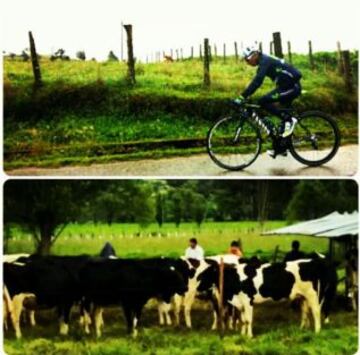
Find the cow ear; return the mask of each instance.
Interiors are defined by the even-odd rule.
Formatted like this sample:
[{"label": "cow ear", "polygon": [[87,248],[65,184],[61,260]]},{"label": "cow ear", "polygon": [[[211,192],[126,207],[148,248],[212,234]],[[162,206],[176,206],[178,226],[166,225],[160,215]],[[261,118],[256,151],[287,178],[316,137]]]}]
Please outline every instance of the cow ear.
[{"label": "cow ear", "polygon": [[192,267],[197,268],[199,267],[200,263],[200,261],[196,259],[191,259],[192,258],[188,259],[188,260]]}]

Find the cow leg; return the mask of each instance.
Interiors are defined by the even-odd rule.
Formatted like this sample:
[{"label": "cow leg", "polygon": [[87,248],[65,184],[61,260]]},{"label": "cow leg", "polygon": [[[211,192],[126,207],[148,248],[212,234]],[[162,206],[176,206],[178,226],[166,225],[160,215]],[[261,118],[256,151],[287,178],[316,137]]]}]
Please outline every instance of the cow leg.
[{"label": "cow leg", "polygon": [[183,300],[183,296],[182,296],[175,294],[174,297],[174,311],[175,321],[175,325],[178,326],[180,325],[180,315],[181,307]]},{"label": "cow leg", "polygon": [[167,326],[172,324],[171,318],[169,313],[171,309],[171,303],[167,303],[162,301],[158,303],[159,322],[160,325],[164,325],[165,322]]},{"label": "cow leg", "polygon": [[136,338],[138,334],[138,330],[137,328],[139,324],[141,316],[142,308],[142,306],[140,306],[136,309],[135,314],[133,320],[133,330],[132,334],[133,338]]},{"label": "cow leg", "polygon": [[162,307],[163,303],[164,302],[160,301],[158,303],[158,309],[159,321],[159,325],[163,325],[164,323],[164,318],[163,309]]},{"label": "cow leg", "polygon": [[127,324],[127,330],[128,334],[132,334],[133,333],[134,319],[134,313],[130,306],[124,305],[124,307],[123,307],[126,320]]},{"label": "cow leg", "polygon": [[68,335],[69,329],[69,323],[70,317],[71,305],[64,305],[59,308],[59,310],[60,330],[61,331],[59,331],[61,335]]},{"label": "cow leg", "polygon": [[216,330],[218,325],[219,319],[220,321],[219,313],[220,309],[219,308],[219,304],[217,299],[213,297],[212,296],[211,300],[213,307],[213,321],[212,325],[211,330]]},{"label": "cow leg", "polygon": [[165,311],[164,309],[166,319],[166,323],[167,325],[171,325],[172,323],[171,316],[170,318],[171,303],[164,303],[164,305]]},{"label": "cow leg", "polygon": [[218,321],[218,315],[216,311],[214,309],[213,314],[213,322],[211,328],[211,330],[215,330],[217,329]]},{"label": "cow leg", "polygon": [[191,310],[195,297],[195,291],[191,291],[186,294],[185,293],[184,308],[184,313],[186,326],[189,328],[192,328],[191,315]]},{"label": "cow leg", "polygon": [[320,305],[318,299],[318,297],[315,290],[313,290],[313,292],[308,295],[307,300],[310,309],[313,317],[315,333],[316,333],[320,332],[321,328],[321,314]]},{"label": "cow leg", "polygon": [[22,334],[21,335],[20,321],[21,315],[23,308],[24,295],[20,294],[14,296],[12,301],[13,307],[12,321],[17,339],[21,338]]},{"label": "cow leg", "polygon": [[241,335],[245,336],[246,335],[247,327],[245,320],[245,314],[242,310],[240,314],[241,322]]},{"label": "cow leg", "polygon": [[253,336],[252,330],[253,316],[253,306],[252,306],[249,304],[245,309],[245,316],[247,327],[247,336],[250,338],[254,337]]},{"label": "cow leg", "polygon": [[227,307],[228,313],[227,311],[228,315],[228,328],[229,330],[233,330],[234,328],[234,316],[235,308],[233,306],[229,305]]},{"label": "cow leg", "polygon": [[94,306],[93,314],[94,320],[95,331],[96,337],[100,337],[102,333],[101,330],[103,324],[102,315],[102,307],[98,306]]},{"label": "cow leg", "polygon": [[309,311],[310,311],[309,306],[305,298],[301,302],[301,322],[300,327],[301,329],[309,327],[310,325],[309,314],[310,316]]},{"label": "cow leg", "polygon": [[33,328],[36,324],[35,315],[35,311],[33,310],[29,310],[28,312],[30,323],[30,324]]}]

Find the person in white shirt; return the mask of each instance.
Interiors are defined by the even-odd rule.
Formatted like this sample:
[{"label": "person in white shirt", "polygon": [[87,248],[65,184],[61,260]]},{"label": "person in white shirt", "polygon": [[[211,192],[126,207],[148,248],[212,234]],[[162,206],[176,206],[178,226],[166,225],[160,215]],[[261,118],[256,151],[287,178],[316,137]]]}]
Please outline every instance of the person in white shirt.
[{"label": "person in white shirt", "polygon": [[185,252],[185,256],[187,259],[191,259],[202,260],[204,257],[204,251],[202,247],[198,245],[197,239],[195,238],[191,238],[189,241],[189,246],[186,250]]}]

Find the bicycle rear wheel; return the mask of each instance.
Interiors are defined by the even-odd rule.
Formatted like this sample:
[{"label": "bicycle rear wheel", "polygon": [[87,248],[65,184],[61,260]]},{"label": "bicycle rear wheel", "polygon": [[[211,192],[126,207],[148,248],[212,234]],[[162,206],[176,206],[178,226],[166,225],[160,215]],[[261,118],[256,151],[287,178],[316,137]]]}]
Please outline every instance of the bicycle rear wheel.
[{"label": "bicycle rear wheel", "polygon": [[324,113],[317,111],[310,111],[301,114],[293,132],[289,149],[294,158],[303,164],[310,166],[319,166],[331,160],[337,152],[340,144],[340,133],[336,121],[330,116]]},{"label": "bicycle rear wheel", "polygon": [[228,117],[221,119],[209,130],[207,138],[207,151],[213,161],[222,168],[236,171],[244,169],[253,163],[259,155],[261,148],[261,136],[257,127],[247,120],[237,117]]}]

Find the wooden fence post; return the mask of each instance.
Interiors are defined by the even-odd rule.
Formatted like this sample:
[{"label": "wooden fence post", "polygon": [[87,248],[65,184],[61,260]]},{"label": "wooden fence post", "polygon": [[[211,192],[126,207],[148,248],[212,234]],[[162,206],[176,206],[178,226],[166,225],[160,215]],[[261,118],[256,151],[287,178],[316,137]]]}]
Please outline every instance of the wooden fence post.
[{"label": "wooden fence post", "polygon": [[132,28],[132,24],[128,24],[124,26],[127,36],[127,44],[128,56],[127,60],[128,68],[127,78],[129,83],[133,86],[136,82],[135,75],[135,60],[133,52],[133,47]]},{"label": "wooden fence post", "polygon": [[173,49],[170,50],[171,58],[174,59],[174,56]]},{"label": "wooden fence post", "polygon": [[223,306],[224,286],[224,261],[222,257],[220,258],[219,271],[219,302],[218,306],[219,312],[219,321],[220,337],[223,337],[224,333]]},{"label": "wooden fence post", "polygon": [[226,59],[226,45],[224,42],[223,47],[223,60],[225,63]]},{"label": "wooden fence post", "polygon": [[308,41],[309,51],[309,61],[311,70],[314,70],[315,67],[313,55],[312,42],[311,40]]},{"label": "wooden fence post", "polygon": [[262,42],[259,42],[259,51],[262,52],[263,50]]},{"label": "wooden fence post", "polygon": [[341,45],[340,41],[337,41],[337,48],[338,64],[338,73],[341,75],[343,75],[344,71],[344,67],[342,54],[341,49]]},{"label": "wooden fence post", "polygon": [[272,262],[275,263],[276,263],[277,258],[279,250],[279,245],[276,245],[273,256],[273,258]]},{"label": "wooden fence post", "polygon": [[200,43],[199,48],[199,56],[201,60],[203,56],[202,55],[202,47]]},{"label": "wooden fence post", "polygon": [[346,51],[342,51],[343,64],[344,76],[345,84],[347,92],[352,93],[353,91],[353,87],[352,74],[350,58],[350,51],[348,50],[344,50]]},{"label": "wooden fence post", "polygon": [[192,45],[191,47],[191,59],[193,59],[194,55],[194,49]]},{"label": "wooden fence post", "polygon": [[292,63],[292,56],[291,47],[291,43],[289,40],[287,43],[288,55],[289,64],[290,63]]},{"label": "wooden fence post", "polygon": [[205,38],[204,41],[204,86],[208,88],[210,87],[210,59],[209,42],[208,38]]},{"label": "wooden fence post", "polygon": [[181,47],[180,52],[181,60],[183,60],[183,50]]},{"label": "wooden fence post", "polygon": [[40,67],[38,59],[38,56],[36,51],[35,42],[31,31],[29,31],[30,52],[33,72],[34,78],[34,87],[38,87],[42,86],[42,81]]},{"label": "wooden fence post", "polygon": [[273,55],[273,48],[274,44],[272,40],[270,43],[270,55]]},{"label": "wooden fence post", "polygon": [[274,32],[273,34],[274,52],[275,56],[279,58],[283,58],[284,57],[283,54],[281,38],[281,36],[280,32]]},{"label": "wooden fence post", "polygon": [[235,56],[235,60],[238,61],[238,46],[236,41],[234,42]]}]

